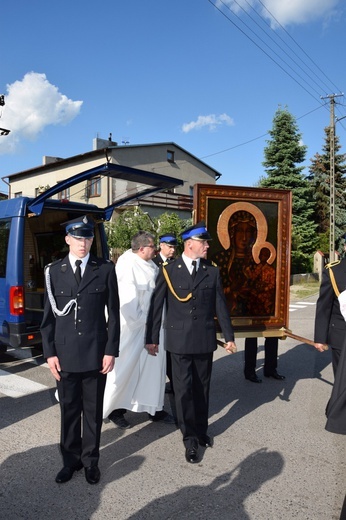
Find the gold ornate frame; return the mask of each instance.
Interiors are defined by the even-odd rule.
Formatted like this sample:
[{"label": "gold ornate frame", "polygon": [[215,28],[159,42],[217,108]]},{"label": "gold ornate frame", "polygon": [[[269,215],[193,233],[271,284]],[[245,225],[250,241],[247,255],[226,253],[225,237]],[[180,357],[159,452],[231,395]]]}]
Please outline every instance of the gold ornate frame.
[{"label": "gold ornate frame", "polygon": [[[252,222],[253,236],[250,252],[245,262],[241,257],[237,259],[237,269],[252,274],[251,290],[247,293],[243,291],[242,306],[240,310],[233,302],[237,300],[237,293],[224,287],[233,326],[238,337],[247,336],[283,336],[282,329],[288,329],[289,303],[292,196],[289,190],[224,186],[197,184],[194,189],[194,223],[204,220],[213,239],[209,244],[208,259],[223,261],[221,273],[231,273],[232,260],[228,260],[235,256],[234,249],[236,245],[231,243],[231,221],[234,215],[248,215]],[[263,263],[274,281],[270,307],[260,305],[262,292],[256,288],[265,287],[265,280],[260,283],[253,273],[263,270]],[[260,262],[260,252],[263,248],[267,249],[267,262]],[[243,296],[250,293],[249,300],[257,300],[257,304],[247,306],[247,298]]]}]

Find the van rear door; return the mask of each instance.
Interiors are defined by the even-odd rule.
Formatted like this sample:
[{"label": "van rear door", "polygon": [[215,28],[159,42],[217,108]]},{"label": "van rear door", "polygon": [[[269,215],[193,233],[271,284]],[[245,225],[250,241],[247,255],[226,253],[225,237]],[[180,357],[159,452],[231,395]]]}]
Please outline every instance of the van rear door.
[{"label": "van rear door", "polygon": [[59,183],[55,186],[47,190],[32,201],[28,209],[38,216],[42,211],[46,200],[54,195],[79,183],[100,175],[116,179],[121,186],[121,189],[117,189],[115,199],[108,206],[104,208],[104,220],[110,220],[114,209],[135,200],[139,200],[164,190],[173,188],[184,184],[183,180],[147,171],[111,163],[107,163],[75,175]]},{"label": "van rear door", "polygon": [[[39,330],[43,311],[44,279],[44,266],[57,259],[64,257],[68,251],[65,241],[65,233],[61,224],[80,215],[87,214],[91,215],[97,223],[92,249],[94,255],[108,259],[108,250],[103,221],[110,219],[114,208],[169,188],[184,184],[181,180],[141,170],[108,163],[76,175],[56,185],[33,199],[23,197],[0,202],[0,343],[14,347],[29,347],[42,342]],[[54,195],[74,185],[100,175],[104,175],[116,180],[122,189],[116,190],[119,194],[115,200],[104,208],[99,208],[94,205],[77,203],[52,199]]]}]

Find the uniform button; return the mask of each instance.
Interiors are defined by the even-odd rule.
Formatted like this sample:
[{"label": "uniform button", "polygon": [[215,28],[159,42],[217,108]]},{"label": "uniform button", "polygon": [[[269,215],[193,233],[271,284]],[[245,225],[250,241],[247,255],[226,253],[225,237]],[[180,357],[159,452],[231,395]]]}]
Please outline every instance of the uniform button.
[{"label": "uniform button", "polygon": [[78,335],[81,336],[82,334],[82,332],[78,332]]},{"label": "uniform button", "polygon": [[192,306],[192,310],[196,310],[196,309],[195,305],[193,308]]},{"label": "uniform button", "polygon": [[194,316],[193,319],[196,320],[197,320],[197,316]]},{"label": "uniform button", "polygon": [[78,306],[78,310],[82,309],[81,308],[81,306]]},{"label": "uniform button", "polygon": [[196,300],[196,296],[193,296],[192,299],[195,300]]},{"label": "uniform button", "polygon": [[78,323],[81,323],[83,321],[80,319],[78,319]]}]

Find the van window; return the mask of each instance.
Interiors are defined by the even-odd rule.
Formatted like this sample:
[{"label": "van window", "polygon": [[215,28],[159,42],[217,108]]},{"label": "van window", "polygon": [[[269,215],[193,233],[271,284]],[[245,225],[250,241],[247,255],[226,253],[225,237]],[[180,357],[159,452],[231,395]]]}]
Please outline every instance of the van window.
[{"label": "van window", "polygon": [[5,219],[0,221],[0,277],[3,278],[6,276],[6,270],[7,256],[9,237],[10,233],[11,219]]}]

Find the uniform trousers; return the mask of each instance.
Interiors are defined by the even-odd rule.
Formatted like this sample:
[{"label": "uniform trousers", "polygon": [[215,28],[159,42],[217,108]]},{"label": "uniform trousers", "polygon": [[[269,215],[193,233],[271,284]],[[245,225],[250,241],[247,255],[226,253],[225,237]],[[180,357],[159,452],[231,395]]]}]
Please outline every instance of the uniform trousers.
[{"label": "uniform trousers", "polygon": [[[271,374],[276,371],[277,366],[278,344],[278,337],[266,337],[265,340],[265,351],[264,374],[267,375]],[[245,338],[245,364],[244,373],[246,377],[251,377],[255,372],[256,366],[258,338]]]},{"label": "uniform trousers", "polygon": [[171,353],[167,351],[166,352],[166,374],[168,378],[170,383],[171,390],[174,394],[173,379],[172,372],[172,368]]},{"label": "uniform trousers", "polygon": [[186,448],[197,447],[198,443],[198,439],[207,434],[208,425],[209,395],[210,383],[212,368],[213,353],[201,354],[177,354],[171,352],[172,370],[173,383],[175,398],[178,425],[183,435],[183,441]]},{"label": "uniform trousers", "polygon": [[335,377],[339,363],[342,351],[342,348],[346,348],[345,346],[340,348],[340,347],[331,346],[332,361],[332,365],[334,377]]},{"label": "uniform trousers", "polygon": [[84,467],[94,466],[98,464],[99,456],[99,447],[102,424],[103,406],[103,399],[106,381],[106,375],[100,373],[98,369],[94,371],[75,373],[60,371],[61,380],[57,382],[58,391],[61,413],[61,430],[60,445],[64,466],[75,467],[82,461]]}]

